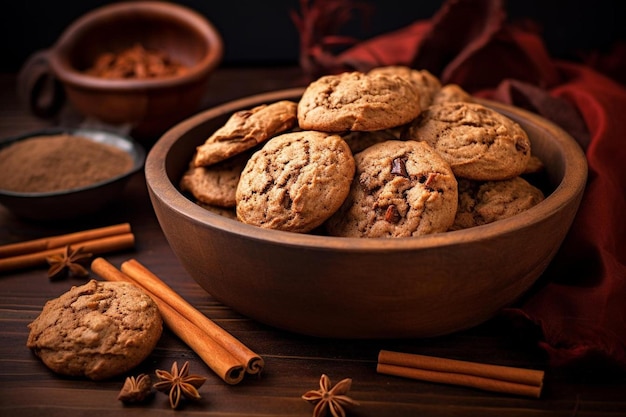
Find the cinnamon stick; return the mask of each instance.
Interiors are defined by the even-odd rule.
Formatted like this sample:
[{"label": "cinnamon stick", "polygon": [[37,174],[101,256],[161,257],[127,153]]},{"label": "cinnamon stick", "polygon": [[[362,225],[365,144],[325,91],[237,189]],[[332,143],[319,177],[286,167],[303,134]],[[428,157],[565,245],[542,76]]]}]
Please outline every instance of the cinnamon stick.
[{"label": "cinnamon stick", "polygon": [[131,259],[121,264],[121,270],[142,287],[164,300],[169,305],[186,318],[201,329],[230,352],[244,364],[247,373],[252,374],[260,373],[264,365],[263,359],[233,336],[196,309],[147,268],[135,259]]},{"label": "cinnamon stick", "polygon": [[543,385],[544,371],[471,362],[413,354],[381,350],[378,357],[377,372],[390,375],[433,382],[465,386],[492,391],[539,398]]},{"label": "cinnamon stick", "polygon": [[38,252],[50,249],[62,247],[84,241],[110,236],[123,234],[131,232],[131,228],[129,223],[122,223],[114,225],[97,228],[71,233],[36,239],[20,242],[10,244],[0,245],[0,258],[2,258],[29,253]]},{"label": "cinnamon stick", "polygon": [[[78,241],[70,245],[72,247],[82,247],[84,252],[99,254],[121,250],[130,248],[134,246],[135,240],[134,234],[132,232],[98,238],[92,240]],[[0,259],[0,272],[36,266],[46,263],[46,259],[53,255],[64,253],[64,247],[58,247],[56,248],[4,258]]]},{"label": "cinnamon stick", "polygon": [[[200,358],[223,380],[227,383],[233,385],[241,382],[245,374],[244,367],[240,361],[218,343],[169,305],[166,301],[142,287],[148,293],[158,306],[166,326],[184,342],[197,353]],[[119,270],[103,258],[95,258],[91,265],[92,271],[107,281],[117,281],[128,282],[137,286],[137,282],[125,273]]]}]

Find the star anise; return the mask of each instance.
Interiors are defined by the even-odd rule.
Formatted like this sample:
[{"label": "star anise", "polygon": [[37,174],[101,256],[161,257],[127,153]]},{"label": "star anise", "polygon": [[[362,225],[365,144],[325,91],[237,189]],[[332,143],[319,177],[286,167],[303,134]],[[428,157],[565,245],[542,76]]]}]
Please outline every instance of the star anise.
[{"label": "star anise", "polygon": [[189,374],[189,362],[185,362],[179,371],[177,362],[173,362],[170,372],[162,370],[156,370],[155,372],[160,381],[154,384],[154,388],[162,392],[169,393],[169,400],[171,408],[176,409],[179,405],[182,396],[194,400],[202,398],[197,390],[207,379],[198,375]]},{"label": "star anise", "polygon": [[50,266],[48,270],[48,277],[52,280],[62,278],[68,275],[71,275],[79,277],[85,277],[89,275],[88,270],[82,264],[92,257],[92,254],[84,252],[82,247],[78,247],[74,250],[68,244],[64,249],[63,253],[52,255],[46,258],[46,260]]},{"label": "star anise", "polygon": [[301,398],[316,405],[313,412],[313,417],[325,417],[329,410],[333,417],[346,417],[345,407],[352,406],[357,406],[360,404],[346,395],[351,387],[352,379],[348,378],[342,380],[333,387],[328,376],[323,374],[320,379],[320,389],[306,392]]},{"label": "star anise", "polygon": [[152,382],[148,374],[141,374],[136,377],[133,376],[127,377],[121,390],[117,399],[125,403],[131,403],[142,402],[152,394]]}]

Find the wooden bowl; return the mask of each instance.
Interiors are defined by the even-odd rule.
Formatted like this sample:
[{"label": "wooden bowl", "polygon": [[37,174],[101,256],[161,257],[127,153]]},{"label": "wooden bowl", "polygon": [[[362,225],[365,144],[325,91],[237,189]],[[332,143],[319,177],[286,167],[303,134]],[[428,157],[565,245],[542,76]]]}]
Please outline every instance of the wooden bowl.
[{"label": "wooden bowl", "polygon": [[[26,98],[35,114],[45,114],[54,111],[53,107],[66,97],[77,111],[87,117],[109,125],[131,128],[131,134],[142,141],[155,140],[170,127],[197,112],[206,91],[210,75],[221,61],[223,54],[223,41],[215,27],[200,14],[186,7],[168,2],[134,1],[115,3],[95,9],[76,20],[64,31],[52,48],[34,55],[21,72]],[[96,58],[104,53],[118,53],[139,44],[146,49],[159,50],[190,69],[183,75],[138,79],[109,79],[85,74],[85,70],[94,65]],[[40,68],[48,65],[54,79],[60,81],[66,95],[59,97],[64,91],[42,91],[44,83],[42,75],[49,75]]]},{"label": "wooden bowl", "polygon": [[576,214],[585,186],[587,171],[585,156],[575,141],[557,126],[524,110],[492,102],[485,103],[520,123],[530,136],[534,153],[545,162],[551,190],[543,202],[516,216],[474,228],[413,238],[345,238],[293,233],[258,228],[210,212],[191,201],[178,190],[178,183],[197,147],[234,112],[283,99],[299,100],[302,88],[257,95],[228,103],[201,113],[175,126],[158,140],[147,156],[145,171],[150,198],[162,229],[171,247],[186,270],[212,296],[240,313],[272,326],[307,335],[341,338],[378,338],[427,337],[445,334],[474,326],[492,317],[502,308],[516,301],[542,274],[559,248]]}]

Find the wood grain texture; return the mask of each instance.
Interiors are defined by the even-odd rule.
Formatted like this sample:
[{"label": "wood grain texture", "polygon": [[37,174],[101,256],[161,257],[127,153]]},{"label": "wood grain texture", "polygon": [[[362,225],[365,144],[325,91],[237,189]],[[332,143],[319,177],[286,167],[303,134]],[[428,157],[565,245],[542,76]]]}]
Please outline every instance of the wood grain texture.
[{"label": "wood grain texture", "polygon": [[[545,358],[537,349],[521,340],[497,319],[472,329],[447,336],[426,339],[366,340],[340,340],[306,337],[274,329],[246,318],[219,303],[199,287],[184,270],[169,248],[150,205],[142,175],[138,174],[131,180],[121,203],[99,216],[67,223],[42,224],[20,221],[0,206],[0,245],[129,221],[137,238],[135,249],[105,256],[115,266],[132,257],[148,267],[189,302],[264,358],[266,365],[261,377],[247,377],[237,386],[229,386],[210,371],[193,351],[167,330],[148,359],[133,373],[148,372],[154,378],[154,369],[169,369],[173,361],[190,361],[191,372],[203,374],[209,379],[200,389],[201,401],[184,405],[179,415],[244,416],[311,416],[313,407],[299,397],[305,392],[317,388],[321,373],[327,373],[334,384],[347,376],[353,379],[350,395],[362,405],[349,411],[348,416],[363,417],[407,416],[440,417],[448,416],[521,417],[569,416],[612,417],[626,415],[626,378],[622,375],[608,381],[600,372],[574,375],[564,370],[546,368]],[[27,416],[65,417],[92,416],[172,416],[166,396],[158,392],[149,403],[139,406],[125,406],[115,398],[123,385],[123,377],[97,382],[61,377],[50,372],[26,347],[28,324],[38,315],[46,301],[83,282],[77,278],[50,282],[43,267],[0,275],[0,417]],[[527,368],[546,370],[545,388],[540,399],[524,398],[376,374],[377,354],[382,349]],[[213,79],[205,103],[210,106],[254,93],[296,86],[302,82],[297,68],[220,69]],[[0,75],[0,135],[7,136],[61,121],[46,122],[33,118],[20,109],[14,94],[15,75]],[[63,120],[71,120],[72,112],[67,109]]]}]

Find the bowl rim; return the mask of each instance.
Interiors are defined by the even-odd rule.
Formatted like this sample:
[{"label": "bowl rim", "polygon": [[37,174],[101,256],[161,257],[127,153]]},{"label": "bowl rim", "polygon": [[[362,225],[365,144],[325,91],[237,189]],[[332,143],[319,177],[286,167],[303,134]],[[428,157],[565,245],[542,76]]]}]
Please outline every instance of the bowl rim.
[{"label": "bowl rim", "polygon": [[[214,25],[199,13],[189,7],[174,3],[155,1],[143,1],[139,2],[124,2],[105,5],[94,9],[79,17],[65,29],[52,48],[48,49],[48,59],[53,72],[62,82],[79,87],[100,90],[128,92],[139,89],[147,90],[174,87],[191,82],[202,79],[219,65],[224,54],[223,40],[219,32]],[[106,79],[85,74],[70,66],[66,54],[67,49],[75,42],[75,34],[83,31],[103,19],[114,20],[116,16],[139,12],[146,11],[173,19],[188,26],[201,35],[207,46],[207,54],[197,63],[182,75],[152,79]]]},{"label": "bowl rim", "polygon": [[[513,233],[552,215],[574,198],[582,198],[587,178],[587,164],[585,155],[576,141],[560,127],[540,116],[520,108],[485,99],[478,100],[500,112],[513,113],[537,123],[557,141],[565,161],[563,179],[543,201],[520,214],[491,223],[466,229],[445,232],[415,237],[391,238],[358,238],[296,233],[262,228],[240,222],[209,211],[190,200],[170,180],[166,170],[166,158],[171,148],[182,134],[207,120],[261,104],[290,98],[297,99],[306,87],[297,87],[257,94],[234,100],[201,112],[175,125],[161,136],[148,153],[144,170],[148,189],[155,197],[169,205],[170,209],[198,224],[205,224],[215,229],[247,239],[256,240],[283,246],[294,246],[336,251],[410,251],[437,247],[461,245],[469,241],[486,240],[502,234],[503,230],[507,233]],[[155,180],[162,186],[156,190],[153,186]]]},{"label": "bowl rim", "polygon": [[[86,128],[51,127],[37,130],[6,138],[3,138],[0,142],[0,149],[13,143],[33,137],[51,135],[66,134],[84,137],[95,142],[106,143],[124,151],[130,155],[133,159],[133,166],[127,171],[123,173],[102,181],[76,188],[62,190],[42,192],[21,192],[3,189],[0,189],[0,196],[15,198],[41,198],[56,197],[76,194],[111,184],[129,177],[142,169],[144,166],[146,158],[146,151],[139,143],[130,136],[106,129]],[[116,146],[113,142],[123,142],[125,147]]]}]

